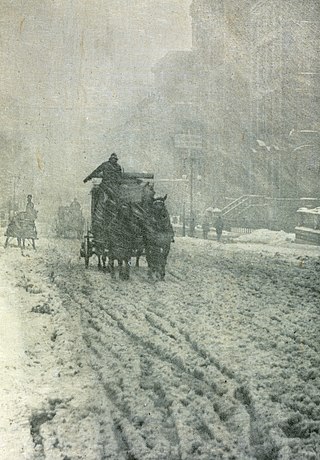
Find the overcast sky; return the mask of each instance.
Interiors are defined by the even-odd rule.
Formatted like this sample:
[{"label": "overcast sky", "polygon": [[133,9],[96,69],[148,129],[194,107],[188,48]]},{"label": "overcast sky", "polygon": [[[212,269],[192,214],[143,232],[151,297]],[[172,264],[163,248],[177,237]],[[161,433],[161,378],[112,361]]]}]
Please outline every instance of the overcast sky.
[{"label": "overcast sky", "polygon": [[[0,0],[0,98],[2,107],[0,134],[3,139],[20,142],[20,149],[28,163],[36,164],[37,184],[49,182],[65,173],[67,182],[70,175],[70,167],[77,164],[77,154],[82,144],[102,145],[104,132],[123,120],[132,107],[152,83],[150,69],[158,59],[171,49],[188,49],[191,45],[191,25],[189,13],[190,0]],[[91,152],[91,164],[102,154]]]}]

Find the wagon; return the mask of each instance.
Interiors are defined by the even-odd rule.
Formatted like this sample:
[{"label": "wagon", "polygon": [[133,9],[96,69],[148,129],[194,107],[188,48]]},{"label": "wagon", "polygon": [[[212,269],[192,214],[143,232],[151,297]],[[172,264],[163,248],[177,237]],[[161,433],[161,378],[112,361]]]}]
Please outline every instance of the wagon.
[{"label": "wagon", "polygon": [[[118,207],[122,205],[129,205],[133,211],[135,218],[139,218],[139,213],[142,208],[143,193],[149,181],[154,178],[154,174],[144,173],[123,173],[122,178],[122,182],[119,188],[119,196],[116,197],[116,203],[108,201],[109,199],[104,196],[99,185],[95,184],[91,191],[91,222],[82,242],[80,252],[80,256],[84,258],[86,268],[88,268],[90,259],[95,254],[98,258],[98,266],[101,267],[101,258],[104,263],[109,254],[109,242],[106,238],[105,229],[108,225],[108,211],[110,206],[114,205]],[[138,231],[132,247],[131,257],[137,257],[137,265],[140,256],[144,254],[142,235]],[[103,211],[101,211],[101,200],[106,200],[104,206]]]},{"label": "wagon", "polygon": [[21,247],[21,242],[23,249],[25,246],[25,241],[30,240],[34,249],[35,249],[35,241],[37,238],[37,232],[35,224],[35,217],[30,216],[27,212],[18,212],[10,221],[8,225],[7,229],[5,233],[6,239],[4,247],[7,247],[11,239],[17,238],[18,246]]},{"label": "wagon", "polygon": [[85,224],[85,220],[82,213],[81,209],[73,209],[72,206],[59,206],[58,212],[55,224],[55,229],[57,237],[68,238],[76,238],[80,240],[83,236]]}]

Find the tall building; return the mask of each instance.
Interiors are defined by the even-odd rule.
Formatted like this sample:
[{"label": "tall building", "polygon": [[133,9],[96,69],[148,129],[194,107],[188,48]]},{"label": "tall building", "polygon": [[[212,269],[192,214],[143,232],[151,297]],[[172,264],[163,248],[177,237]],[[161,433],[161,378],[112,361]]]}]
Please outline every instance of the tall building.
[{"label": "tall building", "polygon": [[[251,2],[243,1],[240,9],[237,1],[226,1],[193,0],[190,10],[192,18],[192,49],[185,61],[185,69],[183,73],[187,77],[188,89],[175,103],[184,109],[184,117],[188,116],[191,122],[190,132],[203,135],[203,146],[201,157],[203,174],[202,189],[204,203],[221,204],[225,196],[239,196],[248,183],[244,157],[247,153],[250,108],[248,103],[250,66],[249,43],[246,13]],[[181,76],[180,70],[176,78]]]},{"label": "tall building", "polygon": [[205,127],[205,145],[207,197],[211,196],[221,202],[225,196],[239,196],[243,194],[262,194],[276,198],[311,196],[320,196],[319,159],[320,108],[319,103],[320,84],[319,73],[320,21],[320,3],[316,0],[299,1],[251,0],[194,0],[191,5],[193,46],[186,65],[192,63],[193,72],[192,83],[194,94],[186,93],[184,100],[190,102],[189,107]]},{"label": "tall building", "polygon": [[[320,36],[318,0],[288,0],[279,2],[271,0],[193,0],[190,10],[192,21],[192,49],[188,51],[172,51],[160,60],[154,68],[155,90],[139,114],[139,127],[135,118],[133,123],[144,142],[144,151],[165,152],[166,158],[172,156],[170,173],[176,177],[187,176],[194,181],[193,187],[199,195],[199,209],[211,205],[223,206],[227,198],[236,198],[246,194],[257,194],[276,199],[309,196],[320,196],[319,157],[320,107],[318,103],[320,90],[319,57]],[[186,139],[201,138],[201,142],[175,142],[176,137],[181,140],[181,134]]]},{"label": "tall building", "polygon": [[319,103],[320,87],[319,60],[320,34],[320,3],[316,0],[309,0],[302,2],[295,0],[280,2],[270,0],[256,2],[250,10],[251,52],[251,106],[252,162],[258,172],[265,164],[266,180],[254,185],[256,190],[280,197],[291,197],[305,195],[320,195],[319,183],[320,111]]}]

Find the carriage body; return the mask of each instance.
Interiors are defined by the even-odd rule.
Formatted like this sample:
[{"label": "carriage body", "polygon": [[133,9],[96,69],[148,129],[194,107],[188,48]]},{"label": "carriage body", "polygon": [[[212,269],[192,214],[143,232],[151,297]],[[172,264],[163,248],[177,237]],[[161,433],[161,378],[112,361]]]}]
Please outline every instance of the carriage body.
[{"label": "carriage body", "polygon": [[6,236],[14,238],[35,239],[37,238],[37,232],[34,220],[29,217],[26,212],[18,212],[11,220],[8,225],[5,235]]},{"label": "carriage body", "polygon": [[76,238],[81,239],[83,235],[84,230],[85,222],[81,209],[74,209],[70,206],[59,206],[58,213],[55,225],[55,230],[58,237],[67,238]]},{"label": "carriage body", "polygon": [[[133,231],[133,237],[131,247],[131,257],[139,257],[144,254],[142,236],[134,222],[139,218],[139,214],[142,204],[143,193],[146,183],[154,178],[154,174],[144,173],[123,173],[122,182],[118,190],[118,195],[114,201],[110,202],[98,184],[94,184],[91,190],[91,220],[90,227],[84,237],[84,240],[81,246],[80,254],[85,260],[85,266],[88,267],[91,255],[97,255],[100,262],[100,257],[104,258],[109,257],[110,248],[110,241],[111,237],[107,235],[106,229],[109,225],[113,214],[122,206],[129,206],[133,213],[129,223],[128,224]],[[113,232],[117,234],[117,229]],[[100,205],[104,202],[103,206]]]},{"label": "carriage body", "polygon": [[6,238],[5,247],[9,246],[9,241],[16,238],[18,242],[18,246],[20,246],[22,241],[24,247],[25,244],[25,240],[32,240],[32,245],[35,249],[35,241],[37,238],[37,231],[35,223],[36,216],[36,212],[32,215],[26,212],[19,212],[13,216],[8,225],[5,234]]}]

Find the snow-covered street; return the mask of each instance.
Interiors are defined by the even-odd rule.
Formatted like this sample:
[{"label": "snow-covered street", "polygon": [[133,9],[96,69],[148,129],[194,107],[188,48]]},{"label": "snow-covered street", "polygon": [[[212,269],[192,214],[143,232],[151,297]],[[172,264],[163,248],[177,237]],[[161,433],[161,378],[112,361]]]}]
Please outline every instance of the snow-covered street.
[{"label": "snow-covered street", "polygon": [[245,243],[224,243],[177,237],[169,256],[166,281],[153,283],[148,281],[145,260],[139,268],[132,267],[130,281],[111,280],[110,275],[98,271],[96,260],[92,257],[88,271],[79,257],[79,242],[71,240],[40,239],[37,252],[12,247],[0,252],[2,298],[1,353],[2,378],[0,458],[4,460],[35,459],[192,460],[235,459],[320,459],[319,293],[320,248],[289,243],[277,246]]}]

